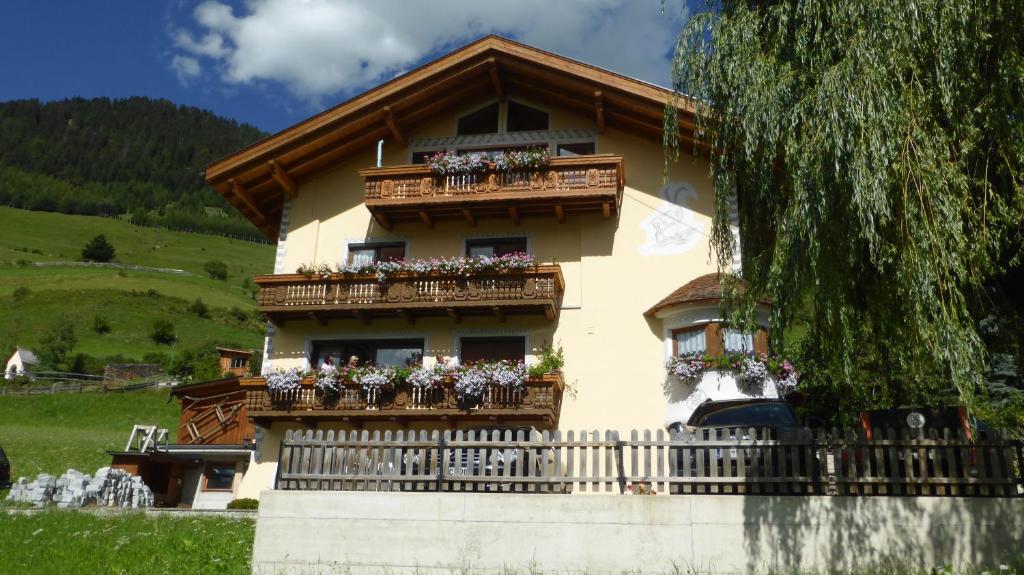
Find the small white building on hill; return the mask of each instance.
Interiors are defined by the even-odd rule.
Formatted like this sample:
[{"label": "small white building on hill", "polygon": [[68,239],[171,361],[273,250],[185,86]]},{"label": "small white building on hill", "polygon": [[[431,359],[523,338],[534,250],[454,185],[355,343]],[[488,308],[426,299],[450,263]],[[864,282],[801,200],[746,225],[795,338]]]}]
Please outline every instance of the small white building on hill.
[{"label": "small white building on hill", "polygon": [[4,371],[5,378],[10,379],[16,376],[25,374],[38,364],[38,360],[34,353],[29,350],[19,347],[17,347],[11,357],[7,360]]}]

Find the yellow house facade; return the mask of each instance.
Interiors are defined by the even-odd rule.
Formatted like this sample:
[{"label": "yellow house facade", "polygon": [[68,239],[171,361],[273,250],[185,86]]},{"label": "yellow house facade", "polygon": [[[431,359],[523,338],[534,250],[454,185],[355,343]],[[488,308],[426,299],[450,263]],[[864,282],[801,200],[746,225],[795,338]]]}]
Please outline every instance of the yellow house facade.
[{"label": "yellow house facade", "polygon": [[[676,383],[666,373],[665,360],[685,350],[766,349],[764,334],[729,334],[718,327],[717,275],[709,244],[714,197],[708,162],[686,154],[665,171],[661,127],[664,105],[673,102],[670,91],[497,37],[487,37],[208,166],[206,180],[279,244],[273,273],[258,277],[261,309],[269,320],[263,369],[312,371],[331,360],[412,367],[433,365],[439,357],[462,364],[491,359],[520,359],[534,366],[548,345],[564,350],[561,372],[531,377],[523,393],[488,396],[475,406],[457,402],[449,388],[423,395],[407,388],[381,401],[354,387],[335,403],[324,403],[307,377],[287,398],[267,391],[265,378],[244,379],[259,446],[237,495],[254,497],[273,484],[279,443],[286,429],[429,429],[527,427],[542,429],[661,429],[683,420],[699,400],[718,396]],[[430,271],[381,278],[337,272],[340,266],[391,259],[420,260],[502,254],[526,251],[537,263],[531,269],[457,277]],[[423,163],[430,154],[493,154],[527,148],[547,150],[552,160],[546,167],[502,172],[492,163],[476,174],[451,176],[433,172]],[[686,144],[693,137],[693,113],[680,107],[680,130]]]}]

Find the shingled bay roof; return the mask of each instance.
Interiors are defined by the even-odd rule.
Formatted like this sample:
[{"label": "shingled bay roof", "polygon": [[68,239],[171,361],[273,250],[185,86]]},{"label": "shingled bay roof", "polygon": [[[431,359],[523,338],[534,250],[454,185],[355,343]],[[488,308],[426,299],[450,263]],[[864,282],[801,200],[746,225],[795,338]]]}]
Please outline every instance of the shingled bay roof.
[{"label": "shingled bay roof", "polygon": [[403,146],[410,131],[441,114],[482,98],[516,95],[534,98],[580,114],[594,116],[599,132],[607,125],[661,142],[665,107],[672,104],[679,108],[678,124],[685,149],[694,146],[695,109],[686,98],[677,99],[671,90],[496,36],[487,36],[393,79],[206,166],[205,180],[270,238],[276,239],[285,197],[297,196],[301,182],[337,164],[340,160],[360,150],[370,149],[380,139]]},{"label": "shingled bay roof", "polygon": [[[652,316],[662,309],[679,304],[713,301],[718,301],[722,299],[723,291],[721,283],[723,274],[717,273],[711,273],[697,277],[674,291],[644,313],[648,316]],[[746,283],[740,278],[740,291],[745,291]]]}]

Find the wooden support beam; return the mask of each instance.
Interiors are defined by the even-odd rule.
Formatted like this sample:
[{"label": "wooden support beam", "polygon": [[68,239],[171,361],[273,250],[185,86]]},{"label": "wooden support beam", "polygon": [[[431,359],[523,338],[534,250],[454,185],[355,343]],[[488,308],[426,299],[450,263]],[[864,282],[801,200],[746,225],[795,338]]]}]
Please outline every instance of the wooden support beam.
[{"label": "wooden support beam", "polygon": [[505,96],[496,61],[494,58],[490,58],[487,63],[488,65],[490,79],[494,87],[496,94],[500,101],[505,101]]},{"label": "wooden support beam", "polygon": [[261,210],[255,203],[242,186],[237,180],[231,179],[229,183],[231,184],[233,194],[237,197],[262,221],[264,226],[266,223],[266,217]]},{"label": "wooden support beam", "polygon": [[373,319],[366,313],[362,310],[353,310],[353,316],[361,321],[366,325],[370,325]]},{"label": "wooden support beam", "polygon": [[295,199],[299,193],[299,189],[293,178],[280,166],[276,160],[269,160],[268,165],[274,178],[281,186],[284,190],[286,195],[289,199]]},{"label": "wooden support beam", "polygon": [[263,318],[276,328],[281,328],[285,325],[284,321],[280,319],[268,314],[264,314]]},{"label": "wooden support beam", "polygon": [[552,306],[546,306],[544,311],[546,318],[550,321],[554,321],[556,314],[556,309]]},{"label": "wooden support beam", "polygon": [[520,216],[517,207],[512,206],[508,208],[508,212],[510,217],[515,226],[520,224]]},{"label": "wooden support beam", "polygon": [[462,211],[463,215],[470,226],[476,226],[476,220],[470,208],[463,208]]},{"label": "wooden support beam", "polygon": [[565,223],[565,216],[563,206],[560,204],[556,204],[554,207],[555,214],[557,219],[559,223]]},{"label": "wooden support beam", "polygon": [[416,318],[405,310],[400,309],[396,310],[397,314],[410,325],[415,324]]},{"label": "wooden support beam", "polygon": [[387,127],[397,144],[402,147],[405,147],[406,143],[405,138],[398,124],[390,107],[383,107],[383,113]]},{"label": "wooden support beam", "polygon": [[602,205],[602,212],[604,219],[610,219],[611,214],[610,203],[611,202],[604,202]]},{"label": "wooden support beam", "polygon": [[388,217],[383,213],[378,211],[374,211],[372,215],[379,225],[380,225],[387,230],[391,230],[392,225]]},{"label": "wooden support beam", "polygon": [[449,307],[446,311],[449,316],[453,319],[455,323],[461,323],[461,316],[456,308]]},{"label": "wooden support beam", "polygon": [[604,104],[602,92],[598,90],[594,92],[595,104],[595,114],[598,133],[604,133],[605,129]]},{"label": "wooden support beam", "polygon": [[308,318],[317,322],[322,326],[328,326],[328,321],[326,317],[316,312],[311,312],[307,314]]},{"label": "wooden support beam", "polygon": [[503,309],[499,306],[495,306],[492,308],[499,322],[503,323],[507,320]]},{"label": "wooden support beam", "polygon": [[431,217],[429,213],[425,210],[419,210],[418,213],[420,218],[428,227],[433,228],[434,226],[434,222]]}]

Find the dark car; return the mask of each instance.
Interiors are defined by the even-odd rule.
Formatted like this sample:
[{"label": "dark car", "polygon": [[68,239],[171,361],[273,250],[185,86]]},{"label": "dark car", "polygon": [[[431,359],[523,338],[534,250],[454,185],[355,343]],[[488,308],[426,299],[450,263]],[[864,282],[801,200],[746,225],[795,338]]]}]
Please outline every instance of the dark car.
[{"label": "dark car", "polygon": [[0,447],[0,489],[8,488],[12,485],[10,475],[10,465],[6,455],[2,447]]},{"label": "dark car", "polygon": [[[742,461],[745,476],[776,476],[805,477],[817,473],[817,456],[808,456],[809,449],[781,449],[776,445],[809,445],[810,432],[801,425],[791,404],[779,399],[751,399],[706,401],[697,407],[684,426],[679,426],[674,430],[676,437],[695,444],[689,451],[688,461],[683,455],[683,450],[678,450],[676,459],[682,475],[694,475],[703,467],[706,474],[714,464],[717,476],[737,476]],[[701,443],[714,442],[735,443],[736,447],[700,447]]]}]

